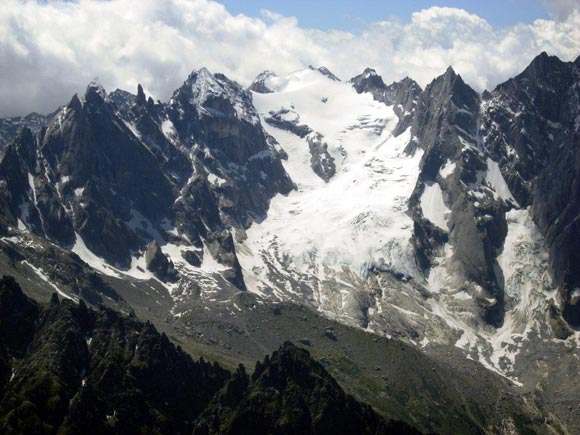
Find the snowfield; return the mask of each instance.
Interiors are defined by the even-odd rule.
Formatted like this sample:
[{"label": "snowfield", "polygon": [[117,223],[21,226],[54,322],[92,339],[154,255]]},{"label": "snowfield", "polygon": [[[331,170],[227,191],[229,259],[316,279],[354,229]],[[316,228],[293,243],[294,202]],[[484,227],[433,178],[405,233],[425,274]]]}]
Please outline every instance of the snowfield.
[{"label": "snowfield", "polygon": [[[418,276],[410,243],[412,232],[412,220],[406,213],[408,200],[416,183],[421,153],[410,156],[403,152],[410,139],[410,130],[395,138],[391,133],[398,120],[392,109],[373,100],[371,94],[357,94],[350,84],[331,80],[316,70],[306,69],[283,78],[271,77],[267,83],[276,93],[252,95],[267,132],[275,137],[289,156],[283,165],[298,188],[287,196],[279,195],[272,200],[267,219],[247,230],[247,239],[240,244],[238,251],[247,282],[252,283],[250,290],[262,293],[272,286],[280,296],[288,292],[297,296],[301,291],[298,284],[292,289],[286,284],[277,288],[270,278],[273,264],[279,264],[279,270],[297,277],[305,274],[315,282],[346,273],[363,279],[371,266],[386,267],[411,276]],[[264,120],[281,109],[286,109],[294,115],[286,119],[295,120],[322,134],[336,165],[336,174],[326,183],[313,172],[310,163],[311,157],[307,141],[291,133],[269,125]]]}]

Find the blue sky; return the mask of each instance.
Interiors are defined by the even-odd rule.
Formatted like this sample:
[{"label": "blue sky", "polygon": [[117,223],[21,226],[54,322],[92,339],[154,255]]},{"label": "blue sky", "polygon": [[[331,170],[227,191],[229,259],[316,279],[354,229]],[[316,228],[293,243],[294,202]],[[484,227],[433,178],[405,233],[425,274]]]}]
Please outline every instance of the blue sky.
[{"label": "blue sky", "polygon": [[266,9],[287,16],[297,17],[299,25],[303,27],[325,29],[336,29],[354,31],[364,28],[364,23],[379,21],[391,17],[397,17],[405,22],[410,20],[411,14],[416,11],[433,6],[443,6],[461,8],[477,15],[496,26],[508,26],[519,22],[530,23],[539,18],[549,18],[548,11],[540,0],[452,0],[438,1],[416,0],[293,0],[289,1],[273,0],[220,0],[232,14],[242,13],[246,15],[256,17],[260,16],[261,9]]}]

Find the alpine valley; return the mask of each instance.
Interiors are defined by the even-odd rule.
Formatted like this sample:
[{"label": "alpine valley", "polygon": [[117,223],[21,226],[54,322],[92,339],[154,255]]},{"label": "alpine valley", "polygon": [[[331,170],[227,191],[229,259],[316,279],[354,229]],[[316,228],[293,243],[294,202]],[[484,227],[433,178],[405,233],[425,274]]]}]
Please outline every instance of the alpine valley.
[{"label": "alpine valley", "polygon": [[338,434],[439,433],[484,434],[580,434],[580,58],[570,63],[542,53],[520,74],[490,91],[476,92],[450,67],[423,89],[410,78],[387,85],[372,68],[345,82],[324,67],[306,69],[283,76],[264,71],[248,89],[222,75],[203,68],[192,72],[167,102],[155,101],[142,90],[108,92],[96,81],[52,114],[0,119],[0,269],[6,277],[0,282],[0,431],[4,433],[126,433],[263,434],[273,433]]}]

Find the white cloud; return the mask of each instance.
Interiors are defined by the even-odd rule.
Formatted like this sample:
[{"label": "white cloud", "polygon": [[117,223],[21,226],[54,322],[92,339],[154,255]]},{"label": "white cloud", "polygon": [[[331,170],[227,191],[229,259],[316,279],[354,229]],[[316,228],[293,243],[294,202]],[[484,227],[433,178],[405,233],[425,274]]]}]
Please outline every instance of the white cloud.
[{"label": "white cloud", "polygon": [[578,0],[541,0],[553,14],[559,19],[564,19],[571,15],[574,11],[578,11],[580,8],[580,4]]},{"label": "white cloud", "polygon": [[166,100],[194,68],[205,66],[214,71],[220,71],[247,86],[260,71],[268,69],[284,73],[311,65],[324,65],[343,78],[350,78],[367,66],[375,67],[388,82],[409,75],[424,85],[451,65],[478,90],[491,87],[521,71],[542,49],[570,61],[580,54],[580,11],[572,10],[560,21],[538,20],[529,25],[520,24],[507,28],[495,28],[481,18],[459,9],[434,7],[414,13],[409,23],[391,20],[369,24],[361,35],[338,31],[324,31],[300,28],[297,19],[262,10],[262,18],[252,18],[242,15],[232,16],[221,4],[208,0],[84,0],[74,3],[52,0],[42,4],[35,1],[3,0],[0,10],[0,117],[34,111],[47,112],[66,102],[73,93],[81,91],[93,77],[98,76],[109,91],[117,87],[134,90],[139,82],[158,99]]}]

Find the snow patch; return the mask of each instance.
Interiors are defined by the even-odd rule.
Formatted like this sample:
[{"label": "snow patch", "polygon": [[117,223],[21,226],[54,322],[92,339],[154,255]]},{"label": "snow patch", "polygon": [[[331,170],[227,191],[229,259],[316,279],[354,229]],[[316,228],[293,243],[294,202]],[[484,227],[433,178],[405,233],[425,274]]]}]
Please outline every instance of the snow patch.
[{"label": "snow patch", "polygon": [[441,177],[445,179],[446,178],[451,175],[455,171],[456,167],[456,163],[455,162],[451,162],[447,160],[444,166],[441,168],[439,173]]},{"label": "snow patch", "polygon": [[226,180],[212,173],[209,173],[208,176],[208,180],[212,185],[220,187],[226,183]]},{"label": "snow patch", "polygon": [[73,246],[70,250],[76,254],[87,264],[94,269],[106,275],[116,277],[120,277],[120,274],[114,270],[115,269],[108,265],[104,259],[96,255],[87,247],[82,238],[79,234],[75,233],[75,241]]},{"label": "snow patch", "polygon": [[447,217],[450,212],[449,208],[445,204],[440,186],[437,182],[426,181],[423,192],[420,199],[420,203],[423,215],[427,219],[438,227],[448,232],[447,221]]},{"label": "snow patch", "polygon": [[510,201],[514,204],[519,207],[517,202],[512,195],[510,190],[500,170],[498,163],[487,157],[487,172],[485,178],[495,193],[494,197],[498,197],[506,201]]},{"label": "snow patch", "polygon": [[175,143],[176,143],[177,139],[177,134],[174,125],[171,120],[167,119],[165,119],[162,123],[161,128],[164,135],[170,142]]}]

